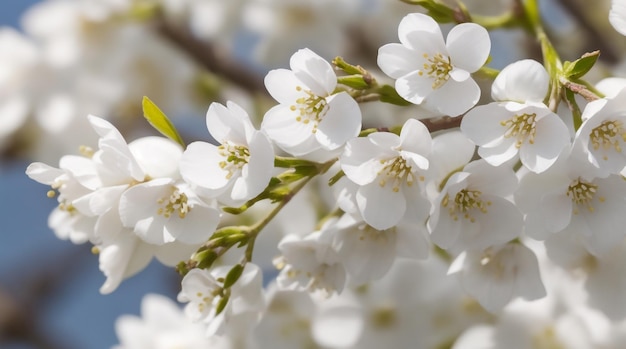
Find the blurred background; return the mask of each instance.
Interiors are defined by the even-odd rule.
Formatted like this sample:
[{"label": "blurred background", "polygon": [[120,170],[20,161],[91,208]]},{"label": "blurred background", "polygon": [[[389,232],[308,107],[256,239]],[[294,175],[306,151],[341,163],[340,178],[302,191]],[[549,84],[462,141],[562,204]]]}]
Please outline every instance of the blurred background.
[{"label": "blurred background", "polygon": [[[263,85],[263,76],[269,69],[288,66],[289,56],[299,48],[308,47],[329,59],[341,54],[350,62],[375,70],[376,50],[384,43],[397,42],[397,24],[404,15],[419,9],[394,0],[286,1],[235,0],[227,2],[218,0],[82,0],[66,1],[0,0],[0,199],[0,347],[4,349],[48,348],[53,349],[109,348],[117,343],[114,324],[120,314],[139,314],[140,300],[148,291],[175,297],[179,287],[179,277],[173,270],[154,262],[145,270],[122,284],[113,294],[103,296],[98,291],[104,280],[89,244],[77,245],[58,239],[48,227],[46,218],[57,202],[45,196],[48,188],[27,178],[23,173],[30,162],[39,160],[56,167],[62,154],[76,154],[80,145],[95,145],[95,135],[90,133],[84,116],[93,114],[110,119],[129,140],[153,133],[142,118],[141,96],[148,96],[171,117],[187,141],[209,138],[204,123],[204,114],[211,101],[234,100],[255,113],[258,119],[271,104]],[[594,73],[599,78],[610,72],[620,74],[625,42],[606,22],[610,1],[542,0],[541,4],[550,34],[565,59],[574,60],[586,51],[600,49],[602,63]],[[493,52],[490,66],[499,69],[522,57],[539,57],[536,43],[517,31],[491,31]],[[511,7],[512,1],[473,0],[465,2],[472,13],[497,14]],[[373,126],[389,120],[380,117],[400,111],[372,109],[364,111],[366,122]],[[400,113],[420,113],[418,109],[409,109]]]}]

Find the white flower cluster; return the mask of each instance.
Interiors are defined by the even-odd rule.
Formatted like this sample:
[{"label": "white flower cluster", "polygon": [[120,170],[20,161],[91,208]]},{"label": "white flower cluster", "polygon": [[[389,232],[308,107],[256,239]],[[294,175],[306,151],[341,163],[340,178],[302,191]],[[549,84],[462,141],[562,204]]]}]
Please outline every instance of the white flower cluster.
[{"label": "white flower cluster", "polygon": [[[210,104],[205,121],[214,143],[198,141],[183,147],[168,138],[146,137],[127,143],[119,131],[105,120],[89,115],[89,123],[99,137],[97,149],[83,148],[82,156],[63,156],[57,168],[40,163],[31,163],[26,172],[30,178],[50,186],[59,203],[48,223],[59,237],[77,243],[91,242],[99,253],[100,267],[107,279],[100,292],[110,293],[126,278],[140,271],[154,257],[184,273],[178,300],[187,304],[183,316],[152,296],[145,301],[144,322],[127,318],[119,321],[120,348],[180,347],[253,348],[284,347],[380,348],[390,343],[399,348],[618,348],[626,330],[624,251],[626,232],[626,89],[605,93],[580,79],[591,67],[589,54],[574,62],[561,62],[543,41],[545,64],[529,59],[516,61],[498,72],[491,86],[491,102],[479,105],[481,89],[472,74],[485,70],[491,47],[488,30],[474,22],[452,26],[445,40],[438,22],[427,14],[411,13],[402,18],[398,28],[399,43],[384,44],[378,51],[377,66],[396,83],[385,91],[365,69],[335,60],[333,65],[308,48],[292,54],[289,69],[274,69],[265,76],[266,91],[277,103],[265,112],[258,130],[244,108],[233,102]],[[312,179],[328,172],[332,178],[316,187],[330,203],[317,226],[281,232],[274,261],[279,274],[263,288],[263,261],[257,261],[255,245],[263,240],[268,222]],[[434,132],[415,116],[398,127],[363,131],[362,91],[412,104],[457,123],[458,129]],[[257,224],[230,224],[225,212],[238,214],[265,199],[275,204]],[[625,18],[622,4],[617,1],[610,20],[620,30]],[[298,211],[313,210],[314,202],[299,202]],[[168,313],[169,326],[154,319],[160,313]],[[230,262],[228,251],[237,251],[237,261]],[[563,98],[570,108],[557,108]],[[574,92],[588,99],[577,101]]]}]

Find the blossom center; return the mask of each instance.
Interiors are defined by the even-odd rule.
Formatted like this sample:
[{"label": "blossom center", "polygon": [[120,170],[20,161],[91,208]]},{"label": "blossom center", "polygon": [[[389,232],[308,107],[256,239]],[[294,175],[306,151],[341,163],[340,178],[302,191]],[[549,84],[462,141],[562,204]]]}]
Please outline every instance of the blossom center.
[{"label": "blossom center", "polygon": [[236,145],[226,141],[218,147],[218,151],[221,156],[226,160],[220,161],[219,165],[226,173],[226,179],[230,179],[234,174],[235,172],[240,171],[242,167],[248,163],[250,155],[250,151],[246,146]]},{"label": "blossom center", "polygon": [[173,213],[177,213],[180,218],[185,218],[187,213],[191,211],[192,207],[188,203],[188,198],[186,194],[182,193],[176,188],[168,198],[163,197],[157,200],[157,204],[162,205],[157,211],[157,215],[162,215],[166,218],[170,218]]},{"label": "blossom center", "polygon": [[296,121],[301,122],[306,125],[312,124],[312,133],[317,132],[317,128],[324,116],[328,111],[329,108],[328,103],[324,97],[317,96],[309,90],[304,90],[300,85],[295,88],[299,92],[304,92],[306,95],[295,100],[296,104],[290,106],[291,111],[297,112]]},{"label": "blossom center", "polygon": [[519,148],[527,139],[529,144],[534,144],[534,140],[536,132],[536,113],[527,114],[525,113],[520,115],[516,115],[509,119],[501,121],[500,124],[507,129],[504,135],[505,138],[509,138],[513,137],[517,138],[516,147]]},{"label": "blossom center", "polygon": [[415,181],[415,176],[411,170],[411,166],[407,165],[406,160],[399,156],[392,159],[380,160],[380,161],[384,166],[377,174],[382,177],[379,181],[379,186],[384,187],[388,184],[390,184],[394,192],[399,192],[401,184],[405,183],[410,187]]},{"label": "blossom center", "polygon": [[[592,129],[589,137],[594,150],[597,150],[601,147],[606,150],[613,148],[616,152],[621,152],[620,140],[626,143],[626,132],[621,121],[605,120],[598,126]],[[606,154],[602,159],[607,160]]]},{"label": "blossom center", "polygon": [[204,313],[207,309],[211,307],[214,299],[219,295],[221,290],[219,288],[215,288],[211,293],[205,294],[199,290],[196,294],[195,293],[197,306],[200,313]]},{"label": "blossom center", "polygon": [[458,221],[459,215],[473,223],[475,222],[475,218],[470,212],[477,210],[484,214],[488,212],[487,207],[491,205],[491,201],[483,201],[480,197],[482,193],[480,191],[474,190],[463,189],[456,194],[453,202],[450,201],[449,194],[445,195],[442,201],[442,206],[448,209],[448,213],[454,221]]},{"label": "blossom center", "polygon": [[[569,185],[568,190],[566,195],[570,198],[575,205],[573,209],[574,215],[579,214],[579,207],[584,206],[589,212],[593,213],[595,210],[593,203],[594,198],[597,192],[597,185],[584,181],[579,178],[575,180]],[[605,201],[604,197],[601,196],[597,198],[601,202]]]},{"label": "blossom center", "polygon": [[426,59],[426,61],[423,66],[423,70],[418,71],[418,75],[422,76],[425,74],[430,78],[434,79],[432,86],[433,90],[437,89],[444,85],[448,81],[449,77],[449,73],[453,68],[452,63],[451,65],[450,57],[442,55],[441,53],[431,56],[426,53],[422,56]]},{"label": "blossom center", "polygon": [[380,329],[391,328],[397,321],[397,312],[395,306],[391,304],[382,304],[373,309],[371,315],[371,319],[373,326]]}]

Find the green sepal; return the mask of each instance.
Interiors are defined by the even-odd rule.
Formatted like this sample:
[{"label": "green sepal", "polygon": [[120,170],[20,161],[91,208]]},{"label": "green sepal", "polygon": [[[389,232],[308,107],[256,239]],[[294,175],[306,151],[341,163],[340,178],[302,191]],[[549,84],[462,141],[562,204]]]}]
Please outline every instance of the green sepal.
[{"label": "green sepal", "polygon": [[237,264],[233,266],[233,267],[228,273],[225,278],[223,286],[225,288],[230,288],[239,278],[241,276],[244,269],[244,266],[240,264]]},{"label": "green sepal", "polygon": [[595,64],[600,54],[600,50],[587,53],[583,54],[580,58],[573,62],[565,61],[563,68],[563,74],[570,80],[574,79],[578,79],[584,76]]},{"label": "green sepal", "polygon": [[380,101],[383,102],[401,106],[406,106],[411,105],[411,103],[402,98],[392,86],[388,85],[381,85],[377,90],[377,92],[380,96]]},{"label": "green sepal", "polygon": [[295,158],[285,157],[276,156],[274,160],[274,165],[275,167],[284,168],[292,168],[302,166],[314,166],[318,165],[314,162],[307,160]]},{"label": "green sepal", "polygon": [[143,113],[145,118],[150,124],[154,128],[158,131],[165,136],[178,143],[183,147],[185,147],[185,144],[178,132],[172,123],[168,118],[158,107],[155,103],[151,101],[148,97],[144,96],[142,102]]},{"label": "green sepal", "polygon": [[211,267],[211,266],[219,256],[215,251],[211,250],[204,250],[194,255],[193,259],[197,261],[198,262],[197,267],[203,269],[207,269]]},{"label": "green sepal", "polygon": [[216,308],[216,312],[215,314],[216,316],[220,314],[225,308],[228,303],[229,299],[229,297],[228,295],[224,295],[220,300],[217,305]]},{"label": "green sepal", "polygon": [[228,227],[221,228],[213,233],[210,239],[210,240],[214,240],[218,238],[224,238],[228,237],[232,235],[238,235],[247,234],[247,233],[249,229],[247,226],[226,226]]},{"label": "green sepal", "polygon": [[338,182],[341,178],[345,176],[345,174],[343,170],[340,170],[339,172],[334,175],[329,179],[328,184],[330,186],[332,186]]},{"label": "green sepal", "polygon": [[337,68],[350,75],[361,75],[364,73],[364,69],[362,67],[353,65],[346,62],[342,57],[338,56],[333,59],[332,64],[336,66]]},{"label": "green sepal", "polygon": [[574,130],[578,130],[582,124],[582,113],[577,103],[574,92],[569,89],[565,88],[565,98],[571,113],[572,113],[572,118],[573,122]]},{"label": "green sepal", "polygon": [[344,85],[357,90],[363,90],[367,89],[371,87],[370,83],[367,82],[363,75],[359,74],[354,74],[352,75],[342,76],[337,78],[337,82]]},{"label": "green sepal", "polygon": [[183,261],[182,261],[178,263],[175,268],[177,273],[181,275],[181,276],[185,276],[189,271],[188,265],[187,262]]}]

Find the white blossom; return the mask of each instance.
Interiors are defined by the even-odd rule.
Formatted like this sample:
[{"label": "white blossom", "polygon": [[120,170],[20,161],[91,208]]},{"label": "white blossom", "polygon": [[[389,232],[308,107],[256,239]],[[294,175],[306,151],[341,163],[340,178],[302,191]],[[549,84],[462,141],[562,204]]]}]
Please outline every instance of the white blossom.
[{"label": "white blossom", "polygon": [[338,81],[330,64],[309,49],[301,49],[291,57],[290,64],[291,70],[279,69],[270,71],[265,78],[265,84],[268,91],[280,104],[270,109],[263,118],[262,128],[274,143],[287,152],[295,156],[311,156],[315,160],[332,158],[348,140],[357,136],[361,129],[361,115],[357,102],[346,92],[333,93]]},{"label": "white blossom", "polygon": [[237,206],[261,193],[266,187],[272,175],[274,167],[274,153],[271,143],[265,134],[255,129],[251,122],[247,113],[243,109],[233,102],[228,102],[226,107],[220,104],[214,103],[209,107],[206,118],[206,125],[213,138],[219,142],[219,146],[204,142],[194,142],[188,145],[181,159],[180,170],[182,177],[189,183],[197,189],[199,195],[211,198],[215,198],[228,205]]},{"label": "white blossom", "polygon": [[581,149],[585,152],[587,160],[595,167],[598,176],[604,177],[610,174],[615,174],[620,172],[626,165],[626,154],[622,153],[626,143],[626,113],[624,113],[626,106],[624,102],[626,94],[626,90],[623,89],[614,96],[601,99],[588,103],[582,113],[583,123],[577,131],[574,146]]},{"label": "white blossom", "polygon": [[519,153],[521,163],[534,172],[543,172],[553,164],[564,148],[570,144],[570,136],[567,127],[557,114],[551,111],[543,102],[548,86],[549,77],[543,66],[533,60],[522,60],[505,67],[497,77],[492,86],[492,95],[496,102],[476,107],[468,112],[463,119],[461,125],[461,131],[479,146],[478,152],[490,165],[499,166],[513,158]]},{"label": "white blossom", "polygon": [[417,12],[403,17],[398,29],[398,35],[401,43],[388,44],[381,47],[378,54],[378,64],[385,74],[396,80],[395,87],[399,95],[412,103],[422,105],[427,109],[451,116],[457,116],[465,112],[476,104],[480,96],[480,88],[469,75],[481,68],[487,59],[491,45],[487,31],[479,25],[472,23],[465,23],[455,26],[449,33],[445,43],[438,24],[429,16]]},{"label": "white blossom", "polygon": [[451,265],[448,274],[459,274],[463,288],[486,309],[494,313],[500,310],[513,299],[519,297],[529,300],[539,299],[545,296],[546,292],[540,276],[537,258],[533,252],[521,243],[510,243],[500,246],[491,246],[484,250],[471,250],[462,252]]},{"label": "white blossom", "polygon": [[490,246],[505,243],[519,236],[523,227],[523,216],[514,204],[507,199],[517,187],[517,178],[512,170],[503,166],[499,167],[492,167],[482,160],[477,160],[464,167],[462,171],[452,174],[447,181],[443,189],[434,203],[428,223],[432,241],[443,249],[458,247],[462,249],[484,249]]},{"label": "white blossom", "polygon": [[403,125],[400,136],[387,132],[379,132],[349,141],[340,159],[341,168],[345,173],[346,177],[359,186],[355,197],[359,211],[366,223],[379,230],[388,229],[399,223],[408,211],[411,219],[419,223],[425,219],[429,210],[429,203],[423,194],[424,171],[428,169],[431,146],[431,138],[426,127],[419,121],[411,118]]},{"label": "white blossom", "polygon": [[260,269],[255,264],[247,263],[244,268],[242,273],[237,282],[229,288],[230,291],[226,306],[217,314],[217,305],[224,300],[223,287],[223,281],[232,266],[222,266],[214,268],[210,271],[199,269],[191,269],[182,280],[182,289],[178,296],[179,302],[189,302],[185,307],[185,313],[192,321],[201,321],[207,324],[207,335],[221,335],[227,331],[228,322],[240,316],[250,315],[254,317],[264,308],[264,302],[262,288],[262,275]]},{"label": "white blossom", "polygon": [[178,305],[167,297],[155,294],[149,294],[143,297],[141,305],[141,317],[130,315],[122,315],[116,320],[115,328],[120,344],[112,349],[152,349],[185,348],[190,349],[213,348],[230,349],[228,340],[217,336],[206,337],[202,326],[187,319]]}]

